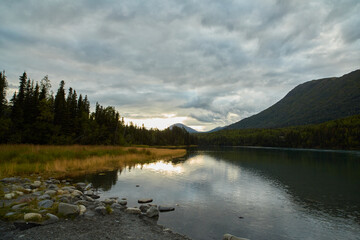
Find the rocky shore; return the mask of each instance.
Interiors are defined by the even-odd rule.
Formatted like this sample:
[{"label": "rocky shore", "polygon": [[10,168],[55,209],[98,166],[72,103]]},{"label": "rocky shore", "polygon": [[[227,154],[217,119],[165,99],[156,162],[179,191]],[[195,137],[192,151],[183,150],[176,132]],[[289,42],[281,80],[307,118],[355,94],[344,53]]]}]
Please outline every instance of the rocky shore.
[{"label": "rocky shore", "polygon": [[152,205],[152,199],[138,199],[139,206],[127,207],[127,199],[116,196],[101,200],[92,185],[80,182],[74,183],[69,180],[60,180],[52,178],[43,181],[40,176],[35,180],[17,177],[0,179],[0,215],[1,219],[0,226],[0,239],[190,239],[156,224],[160,212],[175,210],[171,207]]}]

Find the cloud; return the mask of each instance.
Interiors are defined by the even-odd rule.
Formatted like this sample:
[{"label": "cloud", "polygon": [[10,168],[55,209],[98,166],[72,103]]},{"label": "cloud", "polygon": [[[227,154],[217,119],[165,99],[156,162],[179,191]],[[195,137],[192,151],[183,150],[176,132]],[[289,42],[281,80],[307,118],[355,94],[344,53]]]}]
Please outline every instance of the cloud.
[{"label": "cloud", "polygon": [[164,114],[173,114],[177,117],[187,117],[186,122],[207,129],[231,123],[263,110],[282,98],[291,89],[302,82],[323,77],[338,76],[359,68],[360,32],[358,27],[360,23],[360,3],[356,0],[304,2],[299,0],[233,1],[228,0],[182,1],[129,1],[58,1],[3,1],[0,10],[0,67],[6,70],[9,82],[13,86],[18,84],[18,77],[25,69],[31,78],[40,81],[43,76],[48,74],[55,91],[60,80],[65,80],[67,87],[71,86],[83,95],[87,94],[92,103],[115,106],[123,116],[131,118],[159,118]]}]

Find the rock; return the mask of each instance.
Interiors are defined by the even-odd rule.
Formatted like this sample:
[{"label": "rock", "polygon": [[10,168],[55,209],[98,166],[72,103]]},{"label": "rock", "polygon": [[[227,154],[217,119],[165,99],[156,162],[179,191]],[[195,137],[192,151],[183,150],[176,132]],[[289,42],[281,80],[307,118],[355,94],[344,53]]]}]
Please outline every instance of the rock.
[{"label": "rock", "polygon": [[92,190],[88,190],[84,192],[85,195],[90,196],[94,195],[94,192]]},{"label": "rock", "polygon": [[75,189],[75,187],[71,186],[65,186],[67,187],[62,187],[62,190],[67,191],[70,193],[72,193]]},{"label": "rock", "polygon": [[33,191],[33,195],[36,196],[41,196],[42,194],[42,192],[41,191],[37,191],[35,188]]},{"label": "rock", "polygon": [[173,211],[176,209],[174,207],[168,206],[163,206],[165,205],[161,206],[161,204],[158,208],[159,211],[162,212]]},{"label": "rock", "polygon": [[83,194],[81,191],[77,190],[72,190],[74,191],[70,194],[75,197],[80,196],[84,195]]},{"label": "rock", "polygon": [[106,215],[107,212],[105,207],[103,206],[99,206],[95,208],[95,211],[100,214],[105,215]]},{"label": "rock", "polygon": [[147,211],[150,207],[151,206],[145,205],[140,205],[139,210],[140,208],[141,212],[146,213]]},{"label": "rock", "polygon": [[26,222],[33,221],[37,222],[41,221],[42,217],[41,214],[37,213],[27,213],[24,215],[24,219]]},{"label": "rock", "polygon": [[94,202],[95,201],[92,197],[88,196],[85,196],[85,200],[90,202]]},{"label": "rock", "polygon": [[159,211],[156,207],[152,206],[146,211],[146,216],[150,218],[159,216]]},{"label": "rock", "polygon": [[59,189],[57,185],[53,184],[49,184],[47,187],[47,189],[52,190],[58,190]]},{"label": "rock", "polygon": [[225,240],[247,240],[249,239],[237,237],[230,234],[225,234],[222,239]]},{"label": "rock", "polygon": [[8,200],[9,200],[15,197],[16,195],[13,191],[12,193],[8,193],[4,195],[4,198]]},{"label": "rock", "polygon": [[117,203],[113,203],[111,206],[111,208],[116,209],[120,209],[123,207],[121,205]]},{"label": "rock", "polygon": [[63,215],[66,216],[74,215],[78,215],[80,211],[79,207],[76,205],[60,202],[58,208],[58,213]]},{"label": "rock", "polygon": [[70,200],[68,196],[63,196],[58,200],[61,202],[66,203],[70,203]]},{"label": "rock", "polygon": [[92,183],[87,184],[89,185],[85,185],[87,186],[83,189],[87,191],[88,190],[92,189],[93,187]]},{"label": "rock", "polygon": [[84,217],[89,218],[96,216],[95,215],[95,213],[93,211],[89,210],[84,213]]},{"label": "rock", "polygon": [[20,196],[24,195],[24,193],[20,191],[15,191],[15,195],[16,194]]},{"label": "rock", "polygon": [[57,190],[57,193],[58,195],[62,195],[66,193],[70,193],[67,191],[65,191],[61,189]]},{"label": "rock", "polygon": [[99,199],[100,197],[100,196],[93,194],[95,195],[89,196],[94,199]]},{"label": "rock", "polygon": [[53,206],[54,202],[51,200],[45,199],[47,200],[43,200],[39,202],[38,203],[38,207],[41,208],[49,208]]},{"label": "rock", "polygon": [[75,184],[76,188],[79,190],[83,191],[85,189],[86,185],[86,183],[80,182],[79,182]]},{"label": "rock", "polygon": [[15,191],[23,191],[24,189],[24,187],[22,186],[16,185],[12,185],[12,189]]},{"label": "rock", "polygon": [[102,201],[102,202],[108,205],[118,202],[114,199],[111,199],[109,198]]},{"label": "rock", "polygon": [[118,201],[119,204],[123,206],[126,206],[127,205],[127,201],[125,200],[122,200]]},{"label": "rock", "polygon": [[17,202],[21,203],[25,203],[33,201],[35,199],[32,197],[26,197],[22,198]]},{"label": "rock", "polygon": [[79,215],[83,215],[86,211],[86,207],[84,205],[80,205],[78,206],[79,208]]},{"label": "rock", "polygon": [[45,183],[48,184],[52,184],[54,182],[50,179],[48,180],[46,180]]},{"label": "rock", "polygon": [[51,199],[51,197],[47,194],[43,194],[42,196],[38,197],[38,200]]},{"label": "rock", "polygon": [[138,203],[149,203],[153,201],[153,199],[140,199],[139,198]]},{"label": "rock", "polygon": [[23,191],[28,194],[29,192],[30,194],[32,190],[29,188],[25,188]]},{"label": "rock", "polygon": [[28,204],[26,203],[22,203],[20,204],[19,204],[12,206],[13,211],[14,210],[18,210],[22,208]]},{"label": "rock", "polygon": [[10,217],[16,214],[16,212],[8,212],[4,215],[6,217]]},{"label": "rock", "polygon": [[50,196],[53,196],[57,194],[57,191],[55,190],[48,190],[44,193]]},{"label": "rock", "polygon": [[43,223],[46,224],[50,224],[55,223],[59,221],[59,218],[57,216],[50,213],[47,213],[46,216],[47,217],[49,218]]},{"label": "rock", "polygon": [[86,206],[92,203],[85,201],[87,200],[79,200],[74,203],[77,205],[82,205]]},{"label": "rock", "polygon": [[141,210],[138,208],[128,208],[124,211],[127,213],[134,214],[141,214]]},{"label": "rock", "polygon": [[15,183],[20,181],[20,179],[15,177],[10,177],[8,178],[4,178],[0,180],[1,182],[6,183]]},{"label": "rock", "polygon": [[33,184],[32,184],[29,186],[33,189],[39,188],[41,185],[42,184],[41,181],[34,181]]},{"label": "rock", "polygon": [[140,185],[136,185],[136,187],[140,187]]}]

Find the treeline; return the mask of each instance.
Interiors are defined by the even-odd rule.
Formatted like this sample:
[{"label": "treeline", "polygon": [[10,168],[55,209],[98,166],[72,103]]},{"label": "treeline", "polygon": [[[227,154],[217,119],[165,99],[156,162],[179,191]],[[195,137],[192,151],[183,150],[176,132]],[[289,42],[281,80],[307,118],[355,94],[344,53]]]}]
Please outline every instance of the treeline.
[{"label": "treeline", "polygon": [[97,103],[95,108],[95,112],[90,112],[90,104],[87,96],[78,95],[76,91],[70,87],[66,92],[65,87],[65,82],[61,81],[55,96],[50,92],[51,84],[47,75],[40,82],[35,82],[29,78],[25,71],[19,78],[19,87],[8,103],[6,96],[8,86],[5,72],[0,72],[0,143],[20,143],[43,144],[76,144],[127,145],[191,145],[196,143],[196,137],[192,136],[182,128],[175,127],[171,129],[166,129],[162,131],[155,129],[148,130],[144,126],[140,127],[132,124],[125,124],[119,113],[112,106],[104,107]]},{"label": "treeline", "polygon": [[198,134],[198,145],[234,146],[254,146],[275,147],[298,148],[309,148],[332,149],[360,149],[360,115],[357,115],[320,124],[273,129],[252,129],[222,130],[214,133]]}]

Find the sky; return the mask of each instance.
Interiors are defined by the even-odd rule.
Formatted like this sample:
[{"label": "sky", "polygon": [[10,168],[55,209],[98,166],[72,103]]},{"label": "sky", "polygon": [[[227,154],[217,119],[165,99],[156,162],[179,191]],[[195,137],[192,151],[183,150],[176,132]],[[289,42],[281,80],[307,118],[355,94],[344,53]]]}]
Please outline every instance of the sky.
[{"label": "sky", "polygon": [[31,79],[38,81],[48,74],[55,93],[61,80],[65,81],[67,88],[71,87],[89,98],[93,108],[97,102],[104,106],[114,106],[127,122],[163,129],[174,123],[180,122],[196,129],[205,131],[220,126],[225,126],[262,111],[278,101],[297,85],[310,80],[328,77],[340,76],[360,68],[360,0],[322,0],[314,1],[292,0],[176,0],[172,1],[156,0],[110,0],[44,1],[2,0],[0,10],[0,69],[5,69],[9,84],[8,99],[18,87],[19,77],[25,70]]}]

